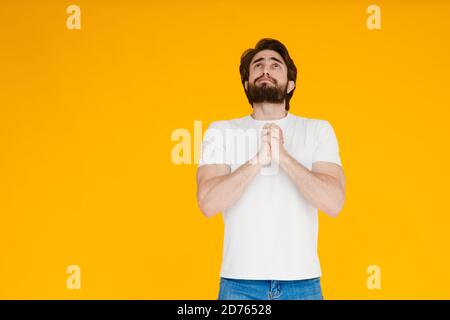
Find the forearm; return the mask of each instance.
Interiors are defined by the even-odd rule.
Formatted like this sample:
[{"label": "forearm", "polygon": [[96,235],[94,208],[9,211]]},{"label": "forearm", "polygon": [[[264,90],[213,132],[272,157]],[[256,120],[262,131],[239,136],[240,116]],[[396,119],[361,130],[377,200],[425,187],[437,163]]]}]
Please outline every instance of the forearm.
[{"label": "forearm", "polygon": [[204,182],[205,194],[200,201],[200,205],[206,216],[210,217],[219,212],[223,211],[235,203],[241,196],[250,182],[251,182],[258,173],[261,168],[261,164],[253,162],[250,160],[231,173],[225,175],[212,178]]},{"label": "forearm", "polygon": [[292,180],[301,194],[305,199],[325,213],[334,217],[341,211],[344,201],[344,191],[337,178],[327,174],[317,173],[311,171],[286,152],[284,152],[283,156],[280,157],[280,166]]}]

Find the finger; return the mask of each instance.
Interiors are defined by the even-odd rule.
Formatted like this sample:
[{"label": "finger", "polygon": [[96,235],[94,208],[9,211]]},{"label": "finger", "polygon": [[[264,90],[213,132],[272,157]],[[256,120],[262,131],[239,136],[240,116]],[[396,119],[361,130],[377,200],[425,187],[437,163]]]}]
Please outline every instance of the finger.
[{"label": "finger", "polygon": [[279,138],[279,131],[277,130],[271,130],[271,131],[270,133],[272,138],[280,139]]},{"label": "finger", "polygon": [[266,129],[265,128],[262,132],[261,137],[262,141],[266,142],[269,138],[269,131]]},{"label": "finger", "polygon": [[284,139],[283,132],[283,131],[280,127],[275,125],[274,129],[273,130],[277,132],[277,136],[281,139]]},{"label": "finger", "polygon": [[278,129],[273,127],[273,129],[272,127],[270,131],[271,135],[272,135],[276,137],[279,137],[279,131]]}]

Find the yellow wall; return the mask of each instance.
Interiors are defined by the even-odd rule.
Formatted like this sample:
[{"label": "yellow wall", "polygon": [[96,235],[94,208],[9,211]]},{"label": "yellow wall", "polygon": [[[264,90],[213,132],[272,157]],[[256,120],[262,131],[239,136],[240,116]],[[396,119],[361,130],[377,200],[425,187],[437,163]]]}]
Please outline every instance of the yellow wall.
[{"label": "yellow wall", "polygon": [[[195,119],[203,121],[203,131],[212,120],[236,118],[251,113],[240,82],[238,66],[241,53],[263,37],[275,37],[286,44],[300,72],[290,111],[297,115],[330,120],[338,137],[347,180],[347,200],[342,214],[335,220],[321,213],[319,239],[324,297],[330,299],[450,298],[449,209],[449,144],[450,4],[445,1],[164,1],[9,1],[2,1],[0,19],[0,298],[53,298],[216,299],[218,290],[224,226],[220,214],[210,219],[203,217],[196,204],[196,164],[174,165],[171,160],[171,133],[178,128],[187,128],[193,135]],[[366,29],[367,7],[374,2],[381,7],[381,30]],[[81,30],[68,30],[66,7],[76,3],[81,9]],[[81,267],[81,290],[68,290],[66,267],[75,264]],[[368,265],[380,266],[382,289],[370,291],[366,285]]]}]

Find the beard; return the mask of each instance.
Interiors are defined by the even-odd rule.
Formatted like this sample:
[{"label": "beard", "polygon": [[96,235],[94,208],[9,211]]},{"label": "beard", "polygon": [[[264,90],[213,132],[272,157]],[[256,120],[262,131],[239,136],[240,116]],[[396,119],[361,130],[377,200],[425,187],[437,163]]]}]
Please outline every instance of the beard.
[{"label": "beard", "polygon": [[247,93],[247,96],[251,104],[254,103],[260,103],[264,102],[273,103],[282,103],[285,99],[287,95],[287,85],[279,87],[274,79],[273,79],[271,80],[274,81],[274,85],[271,85],[265,82],[260,85],[256,85],[255,83],[251,84],[249,82],[249,89]]}]

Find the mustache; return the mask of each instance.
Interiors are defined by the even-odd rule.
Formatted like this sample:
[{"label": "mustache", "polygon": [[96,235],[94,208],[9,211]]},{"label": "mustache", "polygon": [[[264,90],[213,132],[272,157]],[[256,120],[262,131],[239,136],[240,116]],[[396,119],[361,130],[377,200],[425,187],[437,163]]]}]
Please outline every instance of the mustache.
[{"label": "mustache", "polygon": [[277,81],[269,76],[268,76],[263,75],[255,79],[254,83],[256,84],[256,82],[263,78],[265,78],[269,79],[272,83],[277,84]]}]

